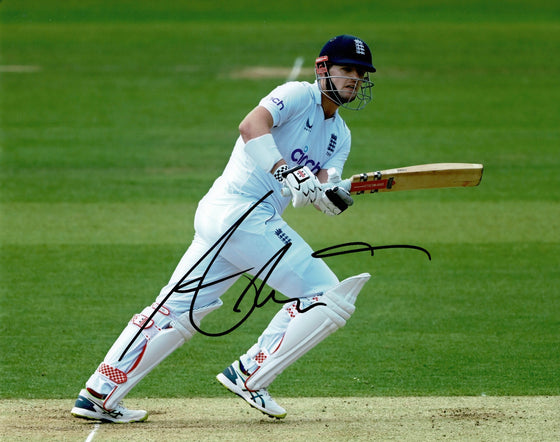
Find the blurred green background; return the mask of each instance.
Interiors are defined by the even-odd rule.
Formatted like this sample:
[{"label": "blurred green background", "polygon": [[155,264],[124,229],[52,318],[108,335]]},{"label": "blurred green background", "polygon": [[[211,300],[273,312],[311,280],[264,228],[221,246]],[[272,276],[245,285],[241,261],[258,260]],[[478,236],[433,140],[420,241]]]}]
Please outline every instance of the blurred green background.
[{"label": "blurred green background", "polygon": [[[478,188],[419,191],[358,197],[352,209],[333,219],[309,209],[288,209],[284,217],[317,249],[349,241],[365,241],[375,245],[407,243],[425,247],[433,254],[430,262],[419,252],[396,250],[327,259],[340,278],[367,271],[374,275],[360,295],[352,321],[276,379],[271,391],[276,396],[488,395],[556,395],[560,393],[560,205],[560,82],[560,5],[554,1],[468,1],[308,2],[204,1],[6,0],[0,2],[1,195],[0,397],[73,398],[133,314],[152,302],[191,240],[195,206],[228,161],[241,119],[275,86],[285,81],[298,56],[305,60],[299,80],[313,81],[312,65],[323,43],[342,32],[358,35],[371,45],[376,68],[373,102],[361,112],[340,111],[353,132],[353,149],[344,174],[434,162],[481,162],[486,168]],[[228,394],[213,377],[253,344],[278,307],[268,305],[254,313],[242,327],[220,339],[198,336],[154,370],[130,395],[143,397],[216,396]],[[243,282],[224,296],[225,306],[204,321],[210,331],[236,321],[230,308],[242,291]],[[264,75],[255,75],[256,68],[267,68]]]}]

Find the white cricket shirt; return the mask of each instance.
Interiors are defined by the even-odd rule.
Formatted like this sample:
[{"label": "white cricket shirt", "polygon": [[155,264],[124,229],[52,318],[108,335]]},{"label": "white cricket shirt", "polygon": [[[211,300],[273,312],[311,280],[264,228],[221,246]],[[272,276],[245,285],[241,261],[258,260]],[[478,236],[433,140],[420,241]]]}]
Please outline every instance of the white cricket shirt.
[{"label": "white cricket shirt", "polygon": [[[325,119],[321,101],[321,93],[316,83],[300,82],[288,82],[276,88],[258,103],[267,109],[273,117],[273,125],[271,132],[281,154],[290,168],[299,165],[307,166],[315,174],[321,169],[336,168],[341,177],[344,164],[350,152],[351,138],[350,131],[338,112],[331,118]],[[275,192],[267,199],[280,214],[292,200],[280,194],[281,185],[274,177],[257,166],[244,150],[245,144],[240,136],[236,143],[228,163],[223,173],[215,182],[206,197],[207,201],[217,198],[223,202],[224,195],[242,195],[259,199],[271,189]]]}]

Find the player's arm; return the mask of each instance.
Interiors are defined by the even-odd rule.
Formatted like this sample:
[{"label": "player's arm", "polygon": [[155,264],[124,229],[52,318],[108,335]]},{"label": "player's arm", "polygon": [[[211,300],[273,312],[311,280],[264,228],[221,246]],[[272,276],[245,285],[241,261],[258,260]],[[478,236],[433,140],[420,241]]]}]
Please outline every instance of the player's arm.
[{"label": "player's arm", "polygon": [[328,181],[328,173],[327,169],[320,169],[318,173],[316,175],[321,184],[327,183]]},{"label": "player's arm", "polygon": [[245,144],[250,140],[266,134],[269,134],[273,125],[273,118],[269,111],[264,106],[257,106],[250,112],[246,116],[241,122],[239,126],[239,131]]},{"label": "player's arm", "polygon": [[268,172],[273,173],[281,166],[286,164],[275,144],[271,134],[271,129],[273,125],[273,118],[269,111],[263,106],[257,106],[243,119],[239,126],[239,132],[244,142],[250,146],[245,150],[256,160],[258,165]]},{"label": "player's arm", "polygon": [[301,207],[314,202],[321,192],[321,184],[315,175],[311,172],[307,166],[289,169],[278,148],[271,133],[271,129],[274,123],[273,118],[269,111],[264,106],[256,106],[243,120],[240,124],[239,129],[242,138],[245,143],[245,151],[256,163],[260,167],[267,172],[273,174],[277,180],[281,182],[290,189],[292,197],[292,203],[294,207]]}]

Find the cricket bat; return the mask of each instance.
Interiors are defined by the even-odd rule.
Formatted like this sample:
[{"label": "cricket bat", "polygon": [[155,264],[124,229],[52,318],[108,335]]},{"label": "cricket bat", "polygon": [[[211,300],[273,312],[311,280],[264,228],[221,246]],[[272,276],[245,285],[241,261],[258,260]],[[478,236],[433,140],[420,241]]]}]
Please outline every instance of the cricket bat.
[{"label": "cricket bat", "polygon": [[436,163],[432,164],[419,165],[351,175],[353,176],[340,182],[339,186],[344,188],[353,195],[359,194],[424,189],[460,187],[468,187],[477,186],[482,178],[483,164],[457,163]]}]

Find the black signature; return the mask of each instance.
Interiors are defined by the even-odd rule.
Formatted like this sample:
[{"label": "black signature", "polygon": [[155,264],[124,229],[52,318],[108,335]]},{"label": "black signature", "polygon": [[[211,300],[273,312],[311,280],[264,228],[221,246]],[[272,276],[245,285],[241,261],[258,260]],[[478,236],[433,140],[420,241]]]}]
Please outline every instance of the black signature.
[{"label": "black signature", "polygon": [[431,260],[431,254],[424,248],[413,245],[394,245],[372,246],[365,242],[349,242],[338,245],[336,245],[319,250],[312,253],[312,257],[317,258],[322,258],[366,251],[370,252],[371,256],[374,256],[375,250],[390,249],[400,248],[413,249],[421,251],[427,255],[429,260]]},{"label": "black signature", "polygon": [[[228,241],[236,230],[255,208],[265,200],[274,191],[269,191],[243,214],[210,248],[183,277],[179,280],[165,297],[159,303],[150,315],[142,324],[121,355],[119,361],[124,357],[134,342],[146,326],[153,318],[173,293],[194,293],[189,310],[189,318],[192,326],[199,332],[208,336],[220,336],[230,333],[243,323],[255,309],[263,306],[270,300],[279,304],[295,302],[297,310],[301,313],[325,303],[316,303],[306,308],[300,309],[300,300],[295,298],[280,300],[275,297],[275,290],[271,291],[264,301],[259,302],[259,297],[268,279],[277,265],[290,247],[291,243],[287,244],[280,249],[273,256],[251,280],[234,306],[234,312],[239,313],[239,307],[245,295],[251,288],[255,288],[255,296],[252,306],[247,314],[236,324],[226,331],[217,333],[209,333],[201,329],[194,321],[193,314],[195,303],[199,292],[202,288],[217,284],[232,278],[236,278],[249,272],[254,268],[245,269],[223,278],[205,284],[205,279],[215,261]],[[190,280],[186,280],[191,274],[215,249],[215,254],[201,276]],[[261,279],[261,284],[257,287],[255,279]],[[265,276],[261,276],[269,266],[269,269]]]},{"label": "black signature", "polygon": [[[269,191],[243,214],[212,246],[197,262],[174,286],[166,296],[162,299],[148,318],[143,323],[121,355],[119,361],[123,358],[142,331],[173,293],[193,293],[191,304],[189,310],[189,318],[192,326],[201,334],[213,337],[221,336],[231,333],[246,321],[255,309],[263,307],[269,301],[279,304],[295,302],[297,311],[301,313],[325,304],[320,302],[315,303],[305,308],[300,308],[300,302],[299,298],[278,299],[274,289],[260,302],[260,296],[273,271],[289,249],[293,243],[287,243],[275,253],[253,277],[246,276],[253,268],[245,269],[223,278],[206,283],[205,279],[222,250],[236,230],[255,208],[265,200],[273,191]],[[246,314],[238,322],[228,329],[222,332],[212,333],[202,330],[195,322],[193,316],[194,307],[199,292],[201,289],[244,275],[249,279],[249,283],[243,291],[233,307],[234,313],[241,313],[239,307],[248,292],[253,288],[254,292],[253,303]],[[427,254],[428,258],[431,259],[429,252],[421,247],[410,245],[397,245],[373,246],[364,242],[350,242],[329,247],[313,252],[311,256],[315,258],[322,258],[358,252],[367,251],[373,256],[375,250],[394,248],[406,248],[419,250]],[[201,276],[193,279],[187,279],[191,274],[214,250],[214,255]],[[255,281],[260,278],[260,284]]]}]

